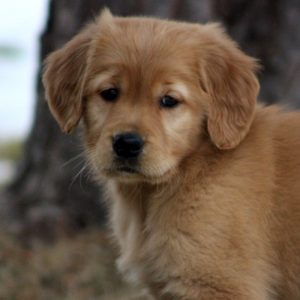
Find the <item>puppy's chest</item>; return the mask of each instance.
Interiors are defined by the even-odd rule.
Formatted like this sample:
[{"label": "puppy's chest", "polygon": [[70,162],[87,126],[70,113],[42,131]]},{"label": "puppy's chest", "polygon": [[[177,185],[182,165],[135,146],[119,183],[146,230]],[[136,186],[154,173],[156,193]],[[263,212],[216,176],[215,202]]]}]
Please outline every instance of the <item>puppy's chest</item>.
[{"label": "puppy's chest", "polygon": [[[180,245],[184,246],[186,236],[180,232],[184,225],[184,221],[181,220],[183,212],[181,208],[175,205],[171,205],[172,201],[180,201],[181,195],[177,194],[175,198],[167,191],[163,191],[150,192],[146,190],[137,190],[128,194],[124,194],[115,188],[112,194],[114,197],[114,203],[112,208],[111,221],[114,234],[119,244],[121,254],[117,263],[119,270],[126,276],[124,277],[134,282],[149,282],[160,283],[168,279],[169,274],[165,270],[173,271],[173,275],[177,273],[176,267],[177,265],[175,257],[178,257],[178,250],[180,253]],[[126,198],[130,195],[130,199]]]}]

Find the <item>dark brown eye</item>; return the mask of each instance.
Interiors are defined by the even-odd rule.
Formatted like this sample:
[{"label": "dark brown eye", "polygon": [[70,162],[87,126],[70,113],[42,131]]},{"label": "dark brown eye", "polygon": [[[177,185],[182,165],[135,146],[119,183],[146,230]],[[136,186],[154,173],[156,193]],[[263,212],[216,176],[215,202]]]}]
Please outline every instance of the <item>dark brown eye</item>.
[{"label": "dark brown eye", "polygon": [[164,108],[173,108],[179,104],[179,101],[172,97],[168,95],[163,96],[160,100],[160,106]]},{"label": "dark brown eye", "polygon": [[107,89],[100,92],[101,97],[106,101],[111,102],[115,101],[118,98],[119,94],[119,90],[115,88],[109,88],[111,89]]}]

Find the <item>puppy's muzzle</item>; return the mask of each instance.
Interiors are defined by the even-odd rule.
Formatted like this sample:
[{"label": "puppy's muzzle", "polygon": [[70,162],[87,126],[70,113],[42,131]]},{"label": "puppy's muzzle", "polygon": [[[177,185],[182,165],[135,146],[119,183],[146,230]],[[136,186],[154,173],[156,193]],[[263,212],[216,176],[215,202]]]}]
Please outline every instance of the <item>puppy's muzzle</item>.
[{"label": "puppy's muzzle", "polygon": [[124,133],[118,134],[113,137],[112,145],[114,153],[120,158],[125,159],[136,158],[140,155],[142,151],[144,146],[144,142],[142,138],[138,133],[132,132],[126,132]]}]

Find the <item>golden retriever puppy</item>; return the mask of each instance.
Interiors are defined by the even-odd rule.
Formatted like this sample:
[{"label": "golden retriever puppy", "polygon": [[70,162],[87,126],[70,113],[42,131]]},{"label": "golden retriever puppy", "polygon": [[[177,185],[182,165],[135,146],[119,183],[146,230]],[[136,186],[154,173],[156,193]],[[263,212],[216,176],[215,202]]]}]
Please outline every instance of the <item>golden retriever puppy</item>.
[{"label": "golden retriever puppy", "polygon": [[110,222],[114,236],[120,248],[120,256],[117,265],[126,278],[149,289],[155,299],[224,300],[300,300],[300,112],[283,112],[280,108],[255,105],[259,87],[255,72],[258,67],[256,61],[243,53],[217,24],[202,25],[135,17],[127,18],[113,16],[105,9],[98,19],[87,26],[65,46],[48,57],[43,78],[49,105],[52,113],[64,132],[69,132],[82,120],[84,141],[88,160],[97,178],[105,183],[109,199]]}]

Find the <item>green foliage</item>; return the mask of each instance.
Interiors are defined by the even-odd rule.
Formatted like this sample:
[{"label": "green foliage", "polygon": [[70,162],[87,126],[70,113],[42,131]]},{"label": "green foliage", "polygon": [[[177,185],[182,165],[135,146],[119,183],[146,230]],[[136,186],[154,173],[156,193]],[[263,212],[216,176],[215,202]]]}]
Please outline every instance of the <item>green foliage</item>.
[{"label": "green foliage", "polygon": [[5,160],[16,161],[20,160],[22,154],[23,146],[23,142],[20,140],[8,140],[10,141],[0,142],[0,160]]},{"label": "green foliage", "polygon": [[20,48],[14,46],[0,45],[0,57],[11,58],[16,58],[21,56],[22,52]]}]

